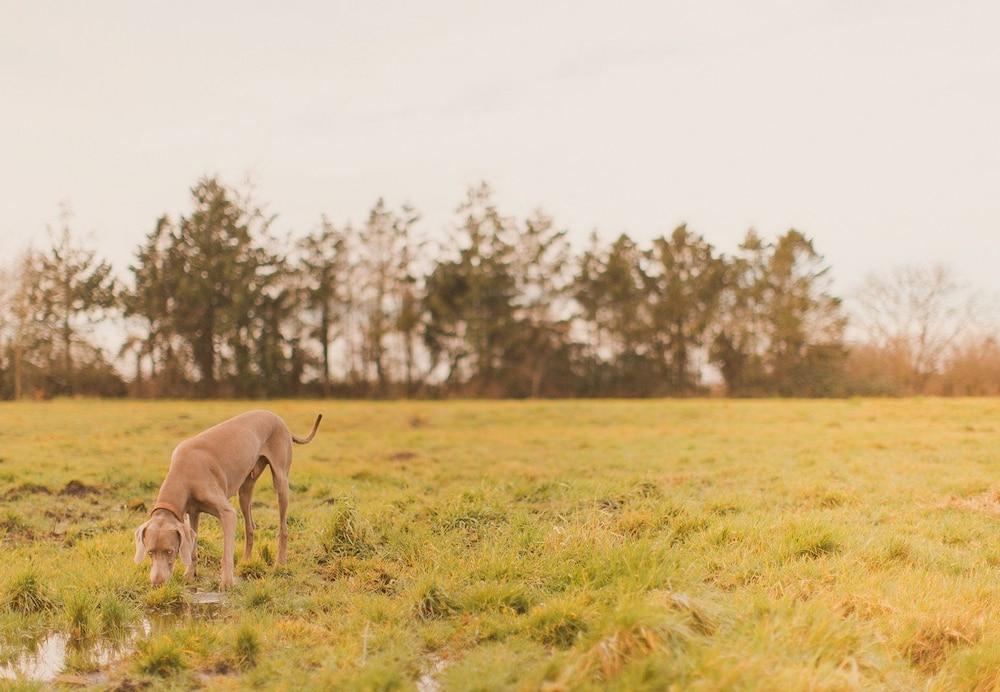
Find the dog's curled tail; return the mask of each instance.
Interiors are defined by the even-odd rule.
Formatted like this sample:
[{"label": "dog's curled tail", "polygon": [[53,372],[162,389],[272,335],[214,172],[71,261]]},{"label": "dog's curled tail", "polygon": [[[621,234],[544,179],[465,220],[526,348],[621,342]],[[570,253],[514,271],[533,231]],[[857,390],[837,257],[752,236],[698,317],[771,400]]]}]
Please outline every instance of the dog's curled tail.
[{"label": "dog's curled tail", "polygon": [[307,444],[313,439],[318,429],[320,422],[322,419],[322,414],[318,414],[318,415],[311,431],[308,436],[304,438],[300,438],[292,434],[291,437],[293,441],[298,444]]}]

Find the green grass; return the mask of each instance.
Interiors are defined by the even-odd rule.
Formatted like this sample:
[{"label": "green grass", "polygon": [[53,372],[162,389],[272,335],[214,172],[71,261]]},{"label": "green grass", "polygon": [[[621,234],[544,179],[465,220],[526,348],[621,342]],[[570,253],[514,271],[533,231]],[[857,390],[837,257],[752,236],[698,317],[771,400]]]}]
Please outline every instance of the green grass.
[{"label": "green grass", "polygon": [[[204,515],[199,536],[199,578],[186,584],[179,565],[173,580],[154,590],[147,584],[148,565],[134,566],[132,531],[145,518],[177,441],[253,405],[239,402],[56,402],[0,404],[0,666],[56,631],[75,643],[67,670],[105,669],[107,686],[316,689],[411,689],[431,675],[445,689],[850,689],[998,689],[1000,678],[1000,400],[825,401],[270,402],[298,434],[306,431],[317,411],[325,417],[315,442],[294,450],[288,565],[274,565],[277,510],[269,474],[264,474],[255,493],[256,546],[252,560],[237,563],[238,583],[221,605],[198,605],[193,592],[216,590],[222,549],[218,522]],[[105,666],[85,648],[113,646],[124,652]]]}]

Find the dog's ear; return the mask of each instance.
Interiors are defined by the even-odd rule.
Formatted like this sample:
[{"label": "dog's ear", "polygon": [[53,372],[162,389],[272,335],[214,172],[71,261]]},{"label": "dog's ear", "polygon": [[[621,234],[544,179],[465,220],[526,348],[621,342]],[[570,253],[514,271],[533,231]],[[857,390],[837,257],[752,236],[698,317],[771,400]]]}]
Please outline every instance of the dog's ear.
[{"label": "dog's ear", "polygon": [[143,542],[143,538],[144,532],[150,522],[147,520],[136,529],[135,534],[135,546],[136,550],[134,560],[137,565],[142,563],[147,552]]},{"label": "dog's ear", "polygon": [[196,538],[196,534],[192,528],[186,523],[182,523],[178,530],[180,537],[179,557],[186,568],[191,567]]}]

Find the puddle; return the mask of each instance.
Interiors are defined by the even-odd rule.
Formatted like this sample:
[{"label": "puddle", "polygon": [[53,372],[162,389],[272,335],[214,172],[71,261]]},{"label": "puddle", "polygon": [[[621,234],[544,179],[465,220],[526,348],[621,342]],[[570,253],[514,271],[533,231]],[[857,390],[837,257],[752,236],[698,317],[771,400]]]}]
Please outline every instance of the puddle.
[{"label": "puddle", "polygon": [[213,605],[222,603],[224,600],[224,594],[220,592],[196,592],[190,596],[191,603],[195,605]]},{"label": "puddle", "polygon": [[[0,666],[0,680],[26,680],[46,682],[61,681],[72,683],[96,684],[106,680],[106,673],[99,672],[133,652],[136,639],[141,635],[148,635],[152,627],[148,620],[143,620],[140,626],[117,641],[100,640],[79,642],[72,639],[68,634],[60,632],[49,633],[34,646],[24,651],[14,659]],[[62,674],[68,660],[71,656],[89,672]]]},{"label": "puddle", "polygon": [[[132,654],[139,638],[148,636],[154,631],[177,623],[177,616],[150,616],[142,619],[139,625],[117,640],[102,639],[74,640],[65,632],[50,632],[42,638],[22,648],[19,654],[0,666],[0,680],[21,680],[92,685],[106,682],[108,674],[104,670]],[[190,605],[198,608],[198,616],[211,618],[219,609],[214,607],[225,602],[225,595],[220,592],[198,592],[190,595]],[[64,672],[68,660],[89,672]]]},{"label": "puddle", "polygon": [[418,692],[440,692],[441,688],[441,684],[437,677],[441,673],[447,668],[449,661],[442,656],[435,654],[428,656],[428,666],[425,668],[416,682],[416,687]]}]

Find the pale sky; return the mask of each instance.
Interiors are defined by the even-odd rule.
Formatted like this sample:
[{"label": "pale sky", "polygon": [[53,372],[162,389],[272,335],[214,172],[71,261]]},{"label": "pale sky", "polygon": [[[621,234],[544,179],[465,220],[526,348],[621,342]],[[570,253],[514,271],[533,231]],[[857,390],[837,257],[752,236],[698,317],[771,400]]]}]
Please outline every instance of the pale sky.
[{"label": "pale sky", "polygon": [[1000,2],[862,0],[762,2],[468,2],[0,2],[0,260],[44,236],[63,199],[75,210],[75,224],[124,273],[133,250],[161,212],[185,212],[189,187],[201,174],[216,173],[234,184],[251,173],[281,232],[310,230],[323,212],[335,220],[361,220],[377,196],[418,206],[429,236],[448,223],[467,186],[483,178],[493,184],[502,210],[523,215],[540,204],[580,242],[594,228],[608,238],[624,230],[643,240],[686,222],[728,252],[751,225],[770,237],[792,226],[812,235],[833,266],[838,286],[848,291],[866,272],[907,262],[944,262],[988,292],[1000,289],[996,265],[1000,254]]}]

